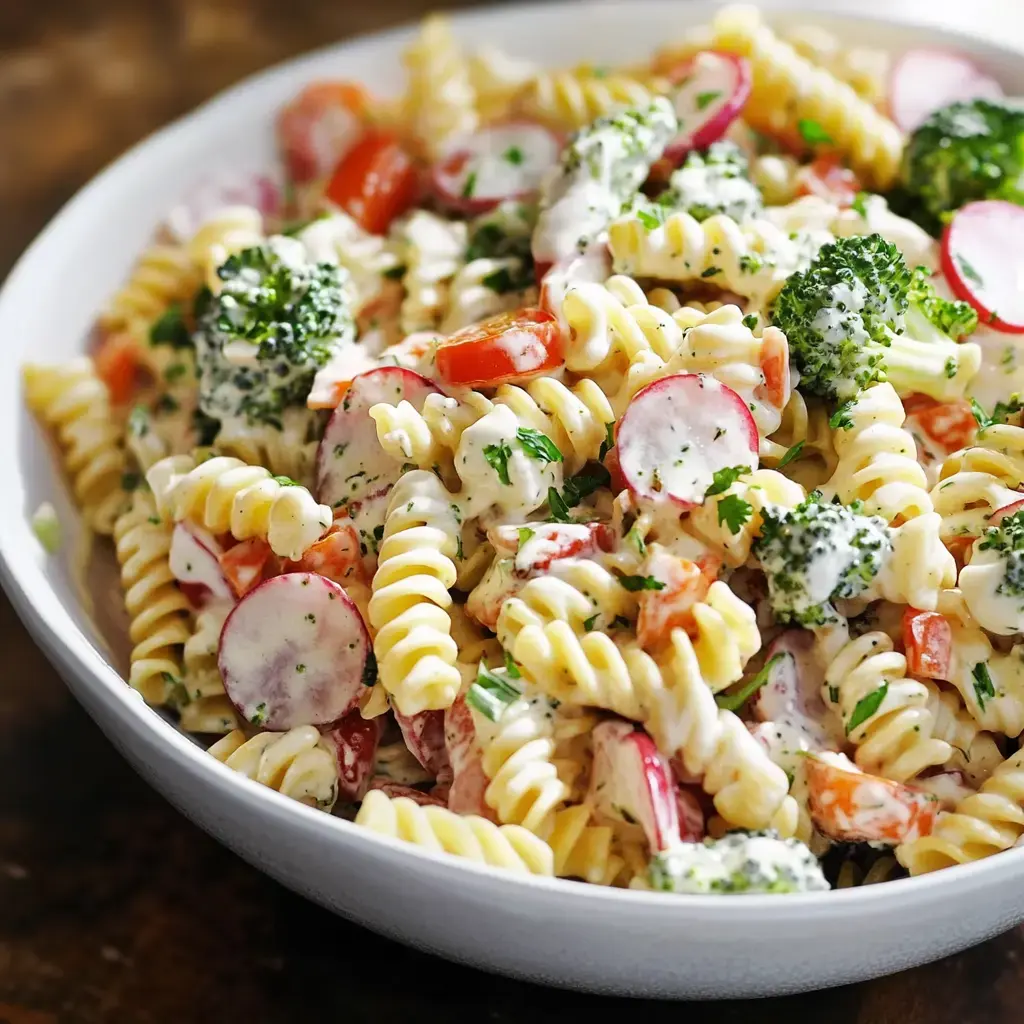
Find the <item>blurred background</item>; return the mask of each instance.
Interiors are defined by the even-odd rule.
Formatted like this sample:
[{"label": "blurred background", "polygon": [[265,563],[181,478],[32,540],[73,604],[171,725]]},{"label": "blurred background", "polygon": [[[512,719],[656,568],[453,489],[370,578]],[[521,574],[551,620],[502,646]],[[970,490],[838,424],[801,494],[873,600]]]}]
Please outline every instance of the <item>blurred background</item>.
[{"label": "blurred background", "polygon": [[[0,596],[0,647],[4,654],[0,701],[0,1024],[50,1024],[54,1022],[287,1022],[330,1015],[353,1021],[449,1020],[554,1022],[574,1013],[641,1013],[652,1023],[679,1019],[679,1006],[619,1002],[555,992],[492,977],[403,949],[329,915],[271,882],[198,831],[140,782],[77,706]],[[72,194],[127,147],[243,76],[311,48],[418,17],[431,8],[458,9],[468,3],[420,0],[0,0],[0,279],[19,253]],[[1017,931],[952,960],[867,985],[758,1004],[733,1003],[687,1007],[685,1020],[727,1022],[826,1019],[832,1024],[1006,1024],[1024,1019],[1024,933]],[[1018,12],[1016,0],[1000,0],[1008,17]],[[57,280],[42,301],[60,301]],[[956,15],[964,21],[973,10],[957,2]]]}]

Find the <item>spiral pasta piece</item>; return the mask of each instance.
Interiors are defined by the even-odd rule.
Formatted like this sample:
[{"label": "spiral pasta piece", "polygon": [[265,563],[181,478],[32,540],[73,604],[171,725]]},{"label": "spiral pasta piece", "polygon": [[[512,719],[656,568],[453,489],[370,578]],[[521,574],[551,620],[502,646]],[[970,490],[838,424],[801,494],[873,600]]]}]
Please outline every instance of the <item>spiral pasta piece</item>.
[{"label": "spiral pasta piece", "polygon": [[647,85],[630,75],[614,73],[597,75],[592,68],[582,67],[577,69],[541,73],[533,77],[522,89],[515,101],[516,108],[526,117],[541,122],[556,130],[567,131],[580,128],[623,107],[647,108],[655,94]]},{"label": "spiral pasta piece", "polygon": [[953,454],[945,460],[940,471],[939,480],[930,493],[935,509],[942,517],[942,538],[948,544],[954,544],[961,538],[978,538],[989,525],[989,519],[996,510],[1020,499],[1019,489],[1024,483],[1024,461],[1008,453],[977,446]]},{"label": "spiral pasta piece", "polygon": [[958,694],[952,690],[939,688],[936,684],[925,682],[929,695],[927,707],[933,722],[932,735],[949,744],[953,752],[947,767],[953,770],[961,771],[973,786],[980,786],[1002,760],[1002,755],[994,738],[991,734],[982,730],[967,710]]},{"label": "spiral pasta piece", "polygon": [[110,332],[126,331],[142,343],[148,344],[149,327],[173,304],[189,299],[199,286],[199,276],[196,266],[189,252],[184,246],[171,244],[155,244],[146,249],[135,264],[126,283],[116,292],[100,315],[99,322],[101,327]]},{"label": "spiral pasta piece", "polygon": [[451,282],[465,262],[467,228],[465,223],[447,220],[425,210],[415,210],[401,231],[400,239],[403,244],[406,270],[401,282],[406,292],[400,310],[400,326],[405,334],[436,329],[440,324],[448,307]]},{"label": "spiral pasta piece", "polygon": [[838,458],[833,443],[829,412],[821,401],[813,400],[810,404],[798,390],[793,389],[783,410],[780,426],[770,437],[761,442],[761,461],[764,466],[776,468],[795,446],[800,446],[797,459],[785,467],[785,475],[799,484],[808,492],[822,486],[833,475],[838,464]]},{"label": "spiral pasta piece", "polygon": [[745,297],[762,309],[775,298],[787,279],[811,253],[770,221],[761,219],[740,224],[724,214],[717,214],[701,222],[682,211],[668,215],[663,223],[651,228],[637,216],[625,215],[609,226],[609,244],[616,273],[637,277],[648,277],[688,284],[709,284]]},{"label": "spiral pasta piece", "polygon": [[954,586],[957,574],[955,560],[943,545],[941,538],[941,518],[937,512],[929,512],[914,517],[892,531],[892,552],[875,583],[875,592],[889,602],[904,603],[922,610],[935,610],[942,591]]},{"label": "spiral pasta piece", "polygon": [[512,58],[496,47],[483,46],[469,58],[470,81],[476,96],[478,114],[483,123],[489,124],[508,119],[513,110],[513,101],[525,84],[533,77],[534,67],[530,62]]},{"label": "spiral pasta piece", "polygon": [[23,370],[26,399],[31,409],[56,436],[76,501],[91,529],[100,534],[111,535],[115,519],[124,506],[125,498],[122,481],[127,465],[121,429],[112,414],[109,392],[97,375],[92,361],[83,357],[59,366],[26,365]]},{"label": "spiral pasta piece", "polygon": [[451,496],[436,477],[426,471],[408,471],[392,490],[369,606],[370,625],[377,631],[374,643],[380,681],[402,714],[412,715],[424,710],[450,707],[461,688],[461,675],[455,666],[459,651],[450,634],[451,620],[447,611],[452,602],[449,591],[458,577],[454,563],[459,537],[459,524],[453,513]]},{"label": "spiral pasta piece", "polygon": [[229,257],[245,249],[260,245],[265,239],[262,214],[256,208],[245,206],[227,206],[221,208],[203,222],[189,240],[186,247],[189,256],[195,266],[199,268],[204,282],[215,293],[220,292],[220,280],[216,271]]},{"label": "spiral pasta piece", "polygon": [[213,757],[249,778],[300,802],[329,812],[336,801],[338,793],[338,766],[336,756],[325,746],[317,729],[306,724],[283,733],[262,732],[247,740],[242,730],[236,729],[212,745],[208,751]]},{"label": "spiral pasta piece", "polygon": [[502,713],[494,733],[483,746],[482,756],[483,770],[490,781],[485,792],[485,801],[496,813],[500,823],[519,825],[545,838],[550,834],[554,821],[554,813],[568,798],[569,790],[559,778],[553,760],[555,749],[552,707],[545,697],[525,697],[508,705]]},{"label": "spiral pasta piece", "polygon": [[150,704],[162,705],[179,698],[182,676],[182,659],[184,647],[192,634],[192,612],[188,601],[177,586],[169,564],[172,528],[161,520],[152,497],[144,489],[133,491],[129,507],[115,521],[113,535],[130,624],[129,635],[132,645],[129,682]]},{"label": "spiral pasta piece", "polygon": [[478,126],[475,95],[471,82],[468,63],[452,31],[448,18],[434,13],[423,20],[418,38],[405,52],[404,59],[408,80],[405,102],[405,113],[416,139],[427,156],[432,159],[441,155],[446,142],[455,137],[472,133]]},{"label": "spiral pasta piece", "polygon": [[851,86],[858,95],[875,107],[883,106],[888,97],[891,56],[886,50],[846,46],[838,35],[819,26],[799,25],[781,33],[782,37],[798,54],[819,67],[828,69],[836,77]]},{"label": "spiral pasta piece", "polygon": [[900,863],[915,876],[950,866],[972,862],[1011,848],[1024,836],[1024,750],[1019,750],[1000,765],[984,783],[979,791],[961,800],[953,812],[940,812],[931,834],[897,847],[896,855]]},{"label": "spiral pasta piece", "polygon": [[439,806],[420,806],[407,797],[390,798],[378,790],[371,790],[364,799],[355,820],[356,824],[382,835],[415,845],[434,852],[442,852],[479,863],[514,872],[551,876],[554,870],[553,854],[549,845],[522,827],[511,825],[498,826],[479,816],[456,814]]},{"label": "spiral pasta piece", "polygon": [[880,516],[893,526],[934,510],[928,491],[926,474],[918,462],[914,438],[903,426],[905,412],[901,401],[891,384],[881,382],[863,391],[844,409],[843,423],[833,431],[834,446],[839,459],[835,472],[823,490],[826,496],[835,494],[845,505],[862,500],[865,513]]},{"label": "spiral pasta piece", "polygon": [[516,595],[505,600],[498,615],[497,632],[499,642],[510,651],[520,631],[527,626],[543,627],[555,621],[567,622],[576,632],[609,629],[616,618],[635,619],[637,612],[637,596],[626,590],[612,573],[595,561],[574,559],[561,566],[554,572],[528,580]]},{"label": "spiral pasta piece", "polygon": [[788,793],[789,783],[785,772],[771,761],[767,753],[735,714],[718,706],[703,676],[697,653],[691,640],[682,629],[672,631],[670,653],[663,665],[667,683],[678,703],[678,708],[661,749],[677,751],[688,773],[702,776],[702,788],[713,797],[717,812],[733,826],[751,829],[775,828],[782,837],[793,836],[799,817],[797,803]]},{"label": "spiral pasta piece", "polygon": [[906,677],[907,665],[905,657],[894,650],[892,640],[884,633],[872,632],[852,640],[844,646],[828,665],[823,686],[823,699],[840,713],[848,738],[857,748],[855,758],[857,765],[866,772],[903,782],[913,778],[929,767],[946,763],[952,754],[950,743],[933,736],[934,720],[928,708],[929,692],[924,684]]},{"label": "spiral pasta piece", "polygon": [[[775,470],[761,469],[743,476],[720,494],[707,498],[702,505],[692,511],[689,521],[697,535],[706,542],[732,566],[740,566],[748,561],[753,543],[761,534],[764,509],[769,506],[795,508],[807,497],[801,486]],[[734,532],[727,518],[719,512],[722,501],[734,501],[738,499],[749,505],[750,513],[745,522]]]},{"label": "spiral pasta piece", "polygon": [[235,458],[215,457],[197,465],[189,456],[170,456],[153,466],[146,476],[159,504],[175,521],[188,520],[216,534],[229,533],[238,540],[258,537],[267,540],[274,554],[297,561],[306,549],[324,535],[333,522],[333,514],[328,506],[318,504],[307,489],[290,481],[282,482],[261,466],[251,466]]},{"label": "spiral pasta piece", "polygon": [[179,707],[180,725],[189,732],[217,734],[229,732],[237,726],[237,718],[233,706],[226,695],[217,660],[220,635],[231,606],[225,602],[208,604],[196,614],[194,628],[183,649],[183,686],[188,702]]},{"label": "spiral pasta piece", "polygon": [[880,191],[888,190],[897,180],[903,148],[903,136],[898,127],[858,95],[852,87],[800,55],[793,46],[779,38],[763,21],[761,14],[754,6],[736,5],[721,10],[713,21],[713,48],[743,55],[752,63],[753,87],[743,118],[756,129],[781,138],[791,137],[799,120],[812,120],[821,125],[838,151],[867,184]]}]

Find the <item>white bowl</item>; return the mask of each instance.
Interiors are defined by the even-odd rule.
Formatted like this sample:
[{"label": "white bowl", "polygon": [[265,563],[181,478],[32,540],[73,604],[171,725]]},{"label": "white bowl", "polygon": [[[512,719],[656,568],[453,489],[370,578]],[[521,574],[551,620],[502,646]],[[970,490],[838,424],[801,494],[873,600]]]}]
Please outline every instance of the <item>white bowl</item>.
[{"label": "white bowl", "polygon": [[[65,207],[25,254],[0,293],[0,332],[9,366],[0,380],[0,474],[7,497],[0,508],[0,568],[3,585],[28,627],[88,711],[130,762],[180,810],[247,860],[300,893],[379,932],[454,959],[532,980],[601,992],[685,997],[734,997],[797,991],[846,983],[899,970],[960,950],[1024,920],[1024,848],[973,865],[860,890],[781,897],[678,897],[603,889],[565,881],[519,879],[372,835],[344,821],[301,806],[226,769],[141,701],[115,670],[106,644],[77,596],[68,559],[46,559],[26,522],[41,500],[54,499],[65,525],[75,518],[40,431],[23,408],[16,367],[23,359],[60,360],[80,350],[99,306],[123,278],[174,195],[221,163],[253,166],[271,159],[273,112],[308,80],[341,73],[391,92],[399,87],[399,50],[413,35],[404,29],[321,51],[253,78],[146,141],[106,170]],[[469,42],[494,44],[544,63],[629,62],[709,17],[710,5],[630,1],[582,8],[580,4],[510,5],[455,16],[459,31]],[[1003,41],[997,46],[944,31],[859,19],[844,25],[844,38],[900,49],[914,43],[953,46],[975,53],[1012,93],[1024,94],[1024,57],[1006,46],[1006,36],[1024,37],[1024,29],[1000,2],[861,3],[787,5],[834,12],[841,8],[929,20],[954,18]]]}]

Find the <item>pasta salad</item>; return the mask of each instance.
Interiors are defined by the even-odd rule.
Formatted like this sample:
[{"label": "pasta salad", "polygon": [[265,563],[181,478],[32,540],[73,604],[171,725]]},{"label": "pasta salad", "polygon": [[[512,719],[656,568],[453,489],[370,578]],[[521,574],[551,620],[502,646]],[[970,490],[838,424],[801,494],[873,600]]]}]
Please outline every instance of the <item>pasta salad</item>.
[{"label": "pasta salad", "polygon": [[[26,401],[52,435],[87,527],[114,543],[132,643],[128,683],[202,741],[214,759],[279,793],[392,838],[511,871],[671,893],[786,893],[867,884],[989,857],[1024,840],[1024,443],[1019,234],[1024,217],[1024,114],[983,71],[954,53],[861,51],[812,26],[777,33],[753,7],[734,6],[638,65],[544,70],[490,48],[467,53],[443,17],[431,16],[406,54],[407,92],[394,101],[345,79],[313,82],[275,115],[280,169],[206,180],[186,194],[101,313],[93,353],[63,365],[24,367]],[[52,548],[58,525],[45,507],[34,518],[39,539]]]}]

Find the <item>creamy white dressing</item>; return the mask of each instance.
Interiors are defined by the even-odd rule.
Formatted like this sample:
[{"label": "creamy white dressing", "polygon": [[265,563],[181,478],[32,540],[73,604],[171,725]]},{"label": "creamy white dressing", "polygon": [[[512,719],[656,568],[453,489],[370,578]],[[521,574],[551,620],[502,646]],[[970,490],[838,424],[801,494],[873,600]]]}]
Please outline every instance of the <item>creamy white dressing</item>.
[{"label": "creamy white dressing", "polygon": [[523,123],[493,126],[470,137],[457,139],[453,145],[453,153],[465,154],[466,158],[456,174],[446,177],[446,185],[454,195],[469,199],[488,199],[512,197],[532,192],[539,188],[544,177],[555,164],[559,154],[559,142],[555,135],[540,125]]},{"label": "creamy white dressing", "polygon": [[532,246],[535,259],[541,263],[554,263],[586,251],[602,234],[623,205],[642,184],[649,171],[677,130],[678,122],[667,99],[658,97],[643,111],[628,111],[599,119],[576,135],[563,152],[559,165],[550,172],[541,186],[541,211],[534,234]]},{"label": "creamy white dressing", "polygon": [[517,374],[528,374],[539,370],[547,358],[547,350],[543,342],[532,330],[507,330],[497,340],[496,345],[509,359]]},{"label": "creamy white dressing", "polygon": [[[482,517],[491,521],[502,519],[524,519],[547,501],[549,487],[561,491],[563,480],[562,463],[544,462],[528,454],[517,439],[518,419],[513,411],[505,406],[498,405],[463,432],[455,457],[455,467],[463,483],[460,499],[464,518]],[[509,481],[503,483],[501,465]]]},{"label": "creamy white dressing", "polygon": [[1003,333],[986,326],[979,326],[969,339],[982,350],[982,362],[980,368],[967,387],[967,395],[976,399],[985,411],[990,413],[998,402],[1008,403],[1015,394],[1024,394],[1024,335]]},{"label": "creamy white dressing", "polygon": [[1004,554],[991,548],[982,550],[980,544],[976,542],[968,564],[961,570],[958,584],[968,608],[973,616],[982,627],[996,634],[1006,636],[1024,631],[1024,596],[999,592],[1006,576],[1007,564]]}]

